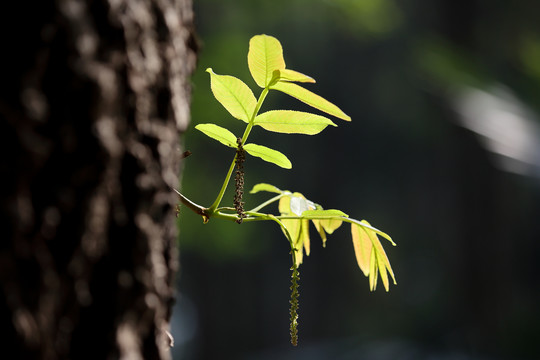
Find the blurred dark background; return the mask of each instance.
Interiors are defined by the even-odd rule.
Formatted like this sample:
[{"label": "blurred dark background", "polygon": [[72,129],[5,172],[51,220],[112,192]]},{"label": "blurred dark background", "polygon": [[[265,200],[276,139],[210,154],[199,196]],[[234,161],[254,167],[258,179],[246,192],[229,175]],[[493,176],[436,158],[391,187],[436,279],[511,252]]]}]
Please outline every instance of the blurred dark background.
[{"label": "blurred dark background", "polygon": [[[212,67],[216,73],[235,75],[260,94],[249,74],[246,58],[250,36],[263,33],[275,36],[282,42],[287,67],[315,77],[318,83],[305,86],[337,104],[354,120],[350,123],[335,119],[338,126],[315,136],[272,134],[255,128],[249,140],[281,150],[292,160],[293,170],[285,170],[249,156],[246,162],[246,189],[262,181],[302,194],[327,208],[338,208],[389,233],[398,244],[397,248],[383,242],[399,284],[386,293],[382,285],[370,294],[368,282],[357,266],[348,228],[339,229],[329,239],[325,250],[312,230],[312,254],[301,267],[299,345],[296,349],[289,344],[288,320],[290,267],[287,241],[273,223],[238,224],[212,220],[204,226],[200,218],[184,208],[180,217],[181,270],[178,281],[180,293],[173,322],[175,360],[232,359],[539,359],[540,287],[538,283],[540,246],[540,20],[540,2],[533,0],[510,1],[496,0],[313,0],[233,1],[199,0],[194,3],[201,48],[198,70],[193,78],[194,87],[191,129],[198,123],[211,122],[224,125],[240,136],[245,124],[232,118],[211,95],[206,67]],[[185,136],[186,147],[194,154],[186,159],[182,192],[198,203],[209,206],[217,194],[234,153],[192,129]],[[280,93],[271,92],[263,108],[309,110],[306,106]],[[268,198],[266,194],[245,195],[247,209]],[[232,204],[233,193],[229,190],[225,199]]]}]

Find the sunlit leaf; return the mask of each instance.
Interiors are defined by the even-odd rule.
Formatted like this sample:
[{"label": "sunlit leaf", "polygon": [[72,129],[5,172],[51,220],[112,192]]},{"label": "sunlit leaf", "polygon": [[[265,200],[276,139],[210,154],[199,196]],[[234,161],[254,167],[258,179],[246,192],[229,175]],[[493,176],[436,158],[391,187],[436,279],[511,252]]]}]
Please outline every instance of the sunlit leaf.
[{"label": "sunlit leaf", "polygon": [[211,138],[216,140],[227,146],[234,148],[238,147],[237,146],[237,137],[231,132],[229,130],[215,124],[208,123],[206,124],[199,124],[195,126],[195,128]]},{"label": "sunlit leaf", "polygon": [[278,151],[271,149],[267,147],[250,143],[245,145],[244,146],[244,150],[248,153],[253,156],[259,157],[264,160],[275,164],[283,168],[289,169],[293,167],[290,161],[285,155]]},{"label": "sunlit leaf", "polygon": [[[391,275],[394,285],[396,282],[394,274],[387,256],[375,232],[368,229],[364,229],[369,236],[372,242],[373,248],[372,252],[375,252],[376,257],[377,261],[377,266],[381,276],[386,291],[389,291],[389,282],[387,272]],[[362,222],[369,225],[368,221],[363,220]]]},{"label": "sunlit leaf", "polygon": [[366,277],[369,275],[370,267],[370,263],[372,248],[372,242],[368,234],[364,228],[355,224],[351,224],[351,232],[354,249],[356,258],[358,265]]},{"label": "sunlit leaf", "polygon": [[282,69],[277,71],[279,71],[279,73],[278,77],[279,81],[301,82],[308,83],[315,83],[316,81],[312,78],[311,77],[296,71],[288,69]]},{"label": "sunlit leaf", "polygon": [[[303,251],[300,234],[301,232],[301,226],[302,224],[300,219],[281,219],[282,224],[286,227],[291,237],[293,242],[293,246],[296,250],[295,258],[297,266],[301,264],[303,260]],[[285,196],[280,199],[278,207],[279,207],[279,211],[282,216],[289,216],[294,215],[291,211],[290,203],[291,201],[291,196]]]},{"label": "sunlit leaf", "polygon": [[394,246],[396,246],[396,244],[389,235],[378,229],[370,225],[367,221],[363,220],[361,222],[357,220],[353,219],[350,219],[353,221],[360,226],[361,226],[367,229],[371,230],[377,234],[382,236],[388,240]]},{"label": "sunlit leaf", "polygon": [[344,120],[349,121],[352,119],[347,115],[338,107],[332,103],[320,96],[296,84],[288,82],[278,82],[271,85],[269,89],[279,90],[319,110]]},{"label": "sunlit leaf", "polygon": [[267,87],[273,78],[275,70],[285,69],[285,64],[282,47],[279,41],[274,37],[262,34],[264,35],[257,35],[251,38],[249,43],[248,60],[248,64],[251,74],[257,85],[263,88]]},{"label": "sunlit leaf", "polygon": [[327,237],[326,238],[326,233],[321,225],[319,220],[312,220],[313,223],[322,240],[323,247],[327,246],[326,245]]},{"label": "sunlit leaf", "polygon": [[232,116],[247,123],[250,121],[255,109],[257,101],[250,88],[243,82],[237,78],[232,76],[215,74],[210,67],[206,71],[211,75],[211,88],[215,97],[225,108]]},{"label": "sunlit leaf", "polygon": [[376,252],[372,250],[370,258],[370,271],[369,276],[370,290],[373,291],[376,289],[378,274],[378,265],[376,257]]},{"label": "sunlit leaf", "polygon": [[309,226],[309,220],[305,219],[301,219],[301,225],[300,240],[305,250],[306,255],[309,256],[310,254],[310,247]]},{"label": "sunlit leaf", "polygon": [[344,217],[348,217],[348,215],[341,211],[340,210],[332,209],[325,210],[321,209],[317,209],[315,210],[309,210],[305,211],[302,215],[309,218],[318,218],[316,219],[325,218],[331,218]]},{"label": "sunlit leaf", "polygon": [[251,193],[253,194],[262,191],[270,192],[274,193],[278,193],[279,194],[283,192],[278,188],[273,185],[265,183],[259,183],[254,186],[250,192]]},{"label": "sunlit leaf", "polygon": [[334,126],[338,126],[326,117],[310,113],[290,110],[273,110],[261,114],[256,117],[253,124],[260,126],[266,130],[281,133],[292,133],[312,135],[320,133],[323,130],[329,125]]},{"label": "sunlit leaf", "polygon": [[321,219],[320,222],[321,225],[328,234],[331,234],[337,229],[341,226],[342,222],[341,220],[331,218],[329,219]]}]

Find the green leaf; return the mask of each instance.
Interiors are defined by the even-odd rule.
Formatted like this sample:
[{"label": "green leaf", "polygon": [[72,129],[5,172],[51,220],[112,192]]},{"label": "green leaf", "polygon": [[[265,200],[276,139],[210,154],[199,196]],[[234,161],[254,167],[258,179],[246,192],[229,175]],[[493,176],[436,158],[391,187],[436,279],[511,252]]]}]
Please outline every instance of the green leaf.
[{"label": "green leaf", "polygon": [[271,85],[270,89],[281,91],[319,110],[344,120],[349,121],[352,119],[335,105],[322,97],[296,84],[287,82],[278,82]]},{"label": "green leaf", "polygon": [[270,192],[275,193],[281,194],[282,192],[280,189],[270,184],[264,183],[259,183],[254,186],[250,192],[252,194],[262,191]]},{"label": "green leaf", "polygon": [[349,216],[343,212],[339,210],[331,209],[326,210],[320,209],[316,209],[318,210],[308,210],[302,213],[302,216],[312,219],[330,218],[347,217]]},{"label": "green leaf", "polygon": [[259,157],[265,161],[273,163],[283,168],[289,169],[293,167],[290,161],[285,155],[278,151],[271,149],[267,147],[250,143],[243,146],[244,150],[248,153],[253,156]]},{"label": "green leaf", "polygon": [[311,77],[296,71],[288,69],[282,69],[277,71],[279,71],[279,78],[278,76],[279,81],[299,82],[310,83],[315,83],[316,81],[312,78]]},{"label": "green leaf", "polygon": [[195,126],[195,128],[211,138],[216,140],[227,146],[234,148],[237,148],[237,137],[231,132],[229,130],[215,124],[208,123],[206,124],[199,124]]},{"label": "green leaf", "polygon": [[369,275],[370,269],[370,263],[372,248],[372,242],[368,234],[364,228],[353,223],[351,225],[351,232],[354,249],[356,258],[358,265],[366,277]]},{"label": "green leaf", "polygon": [[309,220],[305,219],[301,219],[301,229],[299,237],[301,239],[299,239],[304,248],[306,255],[309,256],[310,254],[310,247],[309,226]]},{"label": "green leaf", "polygon": [[[302,263],[303,259],[303,250],[301,242],[300,244],[301,236],[300,238],[302,224],[300,219],[281,219],[281,223],[285,226],[290,236],[292,241],[292,245],[296,250],[295,258],[296,260],[296,265],[298,266]],[[294,215],[291,211],[290,203],[291,201],[291,196],[285,196],[280,199],[278,207],[279,207],[279,211],[282,216],[287,216]]]},{"label": "green leaf", "polygon": [[261,114],[256,117],[253,124],[260,126],[266,130],[281,133],[285,133],[289,134],[294,133],[312,135],[317,134],[323,130],[329,125],[338,126],[329,119],[319,115],[304,112],[289,110],[273,110]]},{"label": "green leaf", "polygon": [[235,77],[227,75],[216,75],[210,67],[206,71],[211,75],[211,88],[215,97],[225,108],[232,116],[247,123],[249,123],[254,113],[257,101],[250,88],[242,81]]},{"label": "green leaf", "polygon": [[283,58],[283,49],[279,40],[272,36],[262,34],[252,37],[249,41],[248,62],[249,70],[253,79],[260,87],[264,88],[268,86],[274,77],[274,71],[277,70],[285,69],[285,61]]},{"label": "green leaf", "polygon": [[315,220],[315,219],[311,221],[314,225],[322,240],[323,247],[327,246],[326,245],[327,238],[324,229],[320,223],[320,220]]},{"label": "green leaf", "polygon": [[377,282],[378,276],[378,265],[376,257],[376,252],[372,250],[370,258],[370,271],[369,276],[370,290],[373,291],[376,289]]},{"label": "green leaf", "polygon": [[[386,291],[389,291],[389,283],[388,272],[392,278],[394,284],[396,284],[395,277],[387,256],[377,236],[377,233],[369,228],[370,224],[363,219],[360,223],[369,227],[364,226],[360,226],[360,224],[351,224],[351,232],[355,249],[355,253],[360,267],[366,276],[369,276],[370,284],[370,288],[373,292],[376,288],[379,273]],[[367,243],[368,239],[371,245],[369,269],[369,275],[365,273],[366,267],[367,253],[369,246]],[[358,252],[357,250],[357,246],[361,247]]]},{"label": "green leaf", "polygon": [[326,232],[326,233],[331,234],[341,226],[342,222],[343,221],[336,219],[331,218],[327,219],[324,219],[320,220],[320,223],[323,228]]}]

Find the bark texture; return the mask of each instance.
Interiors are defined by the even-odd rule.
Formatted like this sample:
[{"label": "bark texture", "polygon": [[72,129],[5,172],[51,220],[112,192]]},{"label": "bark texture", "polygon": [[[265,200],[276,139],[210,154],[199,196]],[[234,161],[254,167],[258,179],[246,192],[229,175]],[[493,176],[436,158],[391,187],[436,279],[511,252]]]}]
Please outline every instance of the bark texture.
[{"label": "bark texture", "polygon": [[177,187],[180,168],[179,135],[188,125],[190,96],[189,77],[195,65],[191,0],[58,0],[54,1],[11,1],[0,4],[2,56],[0,90],[0,137],[3,159],[0,163],[1,186],[0,297],[0,331],[3,335],[3,350],[17,359],[169,359],[168,321],[174,298],[173,277],[178,267],[174,210],[177,199],[170,187]]}]

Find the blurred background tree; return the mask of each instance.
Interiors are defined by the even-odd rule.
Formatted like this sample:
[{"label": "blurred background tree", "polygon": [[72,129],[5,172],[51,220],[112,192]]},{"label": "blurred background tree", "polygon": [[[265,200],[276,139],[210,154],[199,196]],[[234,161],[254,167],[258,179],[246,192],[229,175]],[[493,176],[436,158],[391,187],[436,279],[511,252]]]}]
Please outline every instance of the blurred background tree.
[{"label": "blurred background tree", "polygon": [[[540,289],[537,278],[540,272],[540,139],[539,106],[540,82],[540,3],[536,1],[394,0],[239,0],[231,1],[199,0],[194,4],[202,51],[193,85],[192,124],[185,137],[186,147],[194,153],[186,160],[182,191],[197,202],[209,206],[220,187],[235,150],[228,152],[191,128],[201,122],[236,124],[211,96],[207,66],[222,74],[233,74],[253,86],[246,62],[249,37],[262,32],[277,37],[283,44],[287,66],[313,76],[318,82],[309,87],[342,108],[354,120],[313,137],[275,135],[257,141],[262,132],[253,132],[253,142],[265,143],[287,154],[293,163],[293,170],[282,170],[251,157],[246,162],[246,189],[262,181],[303,194],[329,208],[340,208],[389,232],[399,245],[387,250],[399,283],[388,292],[370,293],[367,281],[357,267],[348,232],[339,229],[323,250],[314,243],[311,255],[301,267],[300,347],[294,349],[288,344],[289,246],[273,224],[232,224],[213,221],[203,227],[198,216],[182,210],[180,239],[181,253],[180,297],[173,322],[175,359],[539,359],[536,325],[540,320]],[[306,109],[302,104],[272,92],[267,100],[273,108]]]},{"label": "blurred background tree", "polygon": [[103,0],[21,1],[1,2],[0,9],[0,42],[2,49],[0,68],[0,143],[2,147],[0,211],[0,326],[2,359],[170,359],[168,328],[174,297],[174,281],[178,263],[176,220],[174,214],[176,197],[170,188],[177,185],[180,163],[178,133],[186,129],[189,118],[190,88],[189,78],[195,65],[191,0],[171,0],[111,1]]}]

